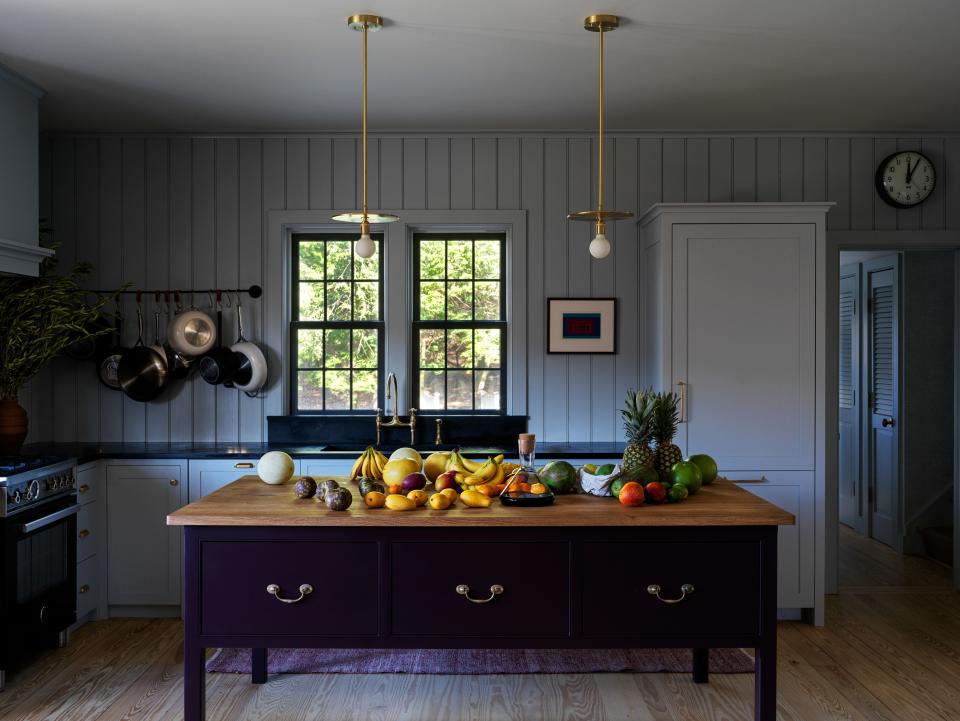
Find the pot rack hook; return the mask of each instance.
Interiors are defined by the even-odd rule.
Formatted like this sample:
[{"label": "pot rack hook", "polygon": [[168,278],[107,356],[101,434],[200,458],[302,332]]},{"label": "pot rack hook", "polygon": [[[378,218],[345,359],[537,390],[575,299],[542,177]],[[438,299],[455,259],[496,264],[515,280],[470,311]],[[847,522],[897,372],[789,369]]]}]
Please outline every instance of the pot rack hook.
[{"label": "pot rack hook", "polygon": [[229,291],[219,291],[218,289],[218,294],[223,293],[225,297],[224,300],[226,308],[230,309],[232,306],[231,296]]}]

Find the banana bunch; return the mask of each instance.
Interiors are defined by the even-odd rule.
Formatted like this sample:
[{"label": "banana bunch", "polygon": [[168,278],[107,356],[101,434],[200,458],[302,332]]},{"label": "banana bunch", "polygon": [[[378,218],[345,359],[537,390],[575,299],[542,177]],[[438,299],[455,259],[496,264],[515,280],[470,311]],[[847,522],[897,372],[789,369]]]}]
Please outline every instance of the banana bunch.
[{"label": "banana bunch", "polygon": [[451,452],[446,465],[446,471],[455,471],[457,483],[463,487],[479,486],[490,483],[498,484],[503,482],[505,473],[502,463],[504,458],[503,454],[489,457],[485,462],[480,462],[469,459],[460,454],[459,449]]},{"label": "banana bunch", "polygon": [[382,480],[383,476],[383,469],[388,461],[387,457],[371,446],[369,446],[355,462],[350,472],[350,480],[355,480],[361,477],[369,477],[378,480]]}]

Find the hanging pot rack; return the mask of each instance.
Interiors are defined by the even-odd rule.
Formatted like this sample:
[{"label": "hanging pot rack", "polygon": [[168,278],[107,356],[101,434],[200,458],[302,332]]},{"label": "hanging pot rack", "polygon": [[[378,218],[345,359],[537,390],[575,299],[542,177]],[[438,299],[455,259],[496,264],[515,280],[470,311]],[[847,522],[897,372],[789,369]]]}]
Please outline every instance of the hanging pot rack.
[{"label": "hanging pot rack", "polygon": [[259,299],[263,294],[262,286],[254,284],[247,288],[231,288],[195,289],[132,289],[110,290],[87,290],[91,293],[115,295],[122,294],[126,295],[151,296],[157,297],[178,295],[182,296],[205,295],[214,295],[218,297],[231,294],[248,294],[251,299]]}]

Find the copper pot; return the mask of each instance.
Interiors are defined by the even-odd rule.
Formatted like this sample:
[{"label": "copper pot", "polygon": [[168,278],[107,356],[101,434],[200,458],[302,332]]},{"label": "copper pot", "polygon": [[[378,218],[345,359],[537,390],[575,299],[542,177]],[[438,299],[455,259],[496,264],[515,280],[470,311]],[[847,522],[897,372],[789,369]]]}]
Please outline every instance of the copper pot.
[{"label": "copper pot", "polygon": [[0,454],[18,454],[26,438],[28,430],[28,418],[25,409],[21,407],[16,399],[1,399],[0,404]]}]

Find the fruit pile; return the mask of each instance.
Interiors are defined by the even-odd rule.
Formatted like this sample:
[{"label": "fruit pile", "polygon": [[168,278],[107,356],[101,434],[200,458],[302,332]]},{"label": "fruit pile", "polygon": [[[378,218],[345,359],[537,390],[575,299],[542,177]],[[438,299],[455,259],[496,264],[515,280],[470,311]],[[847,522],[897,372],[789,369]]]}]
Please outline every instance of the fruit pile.
[{"label": "fruit pile", "polygon": [[679,421],[679,400],[676,394],[669,392],[654,393],[652,389],[628,391],[625,407],[621,412],[628,441],[623,457],[619,476],[612,481],[610,489],[623,505],[638,506],[647,501],[655,503],[682,501],[699,491],[702,485],[710,485],[717,476],[717,463],[707,454],[692,455],[684,461],[682,451],[673,442]]}]

